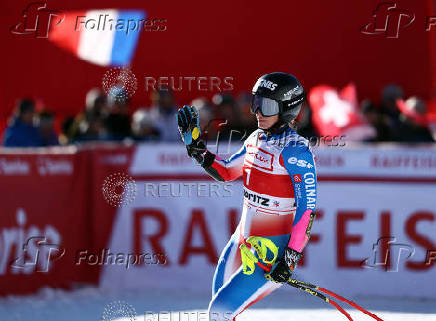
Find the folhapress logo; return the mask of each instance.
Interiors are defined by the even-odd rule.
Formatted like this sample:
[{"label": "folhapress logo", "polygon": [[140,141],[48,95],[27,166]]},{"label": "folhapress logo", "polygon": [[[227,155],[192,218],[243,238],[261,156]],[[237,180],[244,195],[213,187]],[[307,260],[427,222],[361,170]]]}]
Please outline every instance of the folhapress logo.
[{"label": "folhapress logo", "polygon": [[27,7],[23,12],[22,15],[23,18],[21,22],[15,25],[10,28],[10,32],[14,34],[32,36],[36,38],[48,38],[50,26],[54,26],[59,24],[63,21],[65,16],[61,11],[48,9],[46,3],[32,2]]},{"label": "folhapress logo", "polygon": [[[406,253],[407,255],[404,260],[411,258],[415,253],[415,248],[409,244],[405,243],[398,243],[395,237],[387,236],[389,237],[380,237],[373,245],[372,251],[372,255],[361,262],[362,267],[375,269],[381,267],[387,272],[399,272],[400,258],[402,257],[402,253]],[[383,242],[387,248],[383,251]]]},{"label": "folhapress logo", "polygon": [[0,228],[0,276],[14,274],[31,274],[37,272],[42,272],[46,273],[50,272],[54,265],[53,263],[63,257],[66,249],[61,246],[62,237],[58,230],[52,225],[47,224],[44,228],[34,225],[27,225],[27,215],[24,209],[18,208],[16,214],[17,226],[4,227]]},{"label": "folhapress logo", "polygon": [[392,2],[385,2],[379,4],[373,12],[373,21],[363,26],[360,30],[362,33],[370,35],[383,35],[387,38],[398,38],[400,29],[403,29],[407,27],[412,24],[415,19],[415,14],[409,10],[401,9],[397,8],[397,4]]}]

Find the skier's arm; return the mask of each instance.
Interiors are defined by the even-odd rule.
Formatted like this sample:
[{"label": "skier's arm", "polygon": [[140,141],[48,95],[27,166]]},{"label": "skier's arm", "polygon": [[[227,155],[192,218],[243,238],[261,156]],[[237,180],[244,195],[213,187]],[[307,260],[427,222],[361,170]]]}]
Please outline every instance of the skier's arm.
[{"label": "skier's arm", "polygon": [[206,151],[204,155],[204,159],[201,165],[211,176],[217,180],[222,181],[231,181],[236,179],[242,175],[242,167],[244,162],[245,150],[245,146],[242,146],[239,151],[234,154],[229,158],[225,160],[220,159],[219,157],[208,151]]},{"label": "skier's arm", "polygon": [[245,153],[245,146],[242,146],[239,151],[226,160],[222,160],[217,156],[206,149],[205,143],[199,138],[200,133],[198,113],[195,107],[185,106],[179,110],[177,117],[179,129],[180,132],[187,149],[188,155],[196,160],[205,170],[210,176],[219,181],[231,181],[241,176]]},{"label": "skier's arm", "polygon": [[315,213],[317,189],[317,183],[315,166],[313,154],[305,144],[301,146],[288,146],[282,151],[281,160],[291,177],[294,191],[296,206],[296,211],[288,247],[300,253],[301,253],[309,240],[311,228]]},{"label": "skier's arm", "polygon": [[283,257],[279,258],[273,267],[270,275],[273,281],[278,282],[286,282],[291,276],[293,271],[301,256],[301,253],[309,240],[312,224],[314,219],[316,203],[316,173],[313,155],[306,145],[298,146],[289,146],[285,147],[280,156],[280,162],[287,170],[291,178],[294,190],[296,206],[297,207],[290,238],[287,248],[285,249]]}]

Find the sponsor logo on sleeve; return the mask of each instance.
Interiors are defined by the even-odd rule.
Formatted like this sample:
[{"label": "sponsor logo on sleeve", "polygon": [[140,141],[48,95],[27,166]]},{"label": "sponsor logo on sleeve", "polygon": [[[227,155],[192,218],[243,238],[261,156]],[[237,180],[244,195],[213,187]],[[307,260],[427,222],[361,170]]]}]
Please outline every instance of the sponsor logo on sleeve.
[{"label": "sponsor logo on sleeve", "polygon": [[292,165],[296,165],[300,167],[307,168],[313,168],[314,166],[309,162],[305,160],[296,158],[297,157],[291,157],[288,159],[288,163]]},{"label": "sponsor logo on sleeve", "polygon": [[303,176],[304,180],[305,190],[307,202],[307,208],[312,210],[315,209],[316,203],[316,183],[315,174],[311,172],[307,173],[306,172]]}]

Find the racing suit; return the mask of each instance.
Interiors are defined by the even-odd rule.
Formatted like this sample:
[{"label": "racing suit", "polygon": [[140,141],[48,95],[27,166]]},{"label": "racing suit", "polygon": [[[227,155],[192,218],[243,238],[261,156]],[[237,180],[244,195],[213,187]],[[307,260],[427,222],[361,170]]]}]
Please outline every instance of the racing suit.
[{"label": "racing suit", "polygon": [[252,275],[243,274],[239,246],[250,236],[258,236],[268,238],[279,247],[278,257],[282,256],[287,246],[301,253],[309,238],[316,205],[316,186],[317,182],[314,158],[306,140],[298,135],[292,128],[287,126],[279,133],[267,136],[261,128],[253,132],[245,141],[241,149],[225,161],[206,150],[202,167],[212,176],[219,181],[231,181],[243,176],[244,195],[241,219],[233,235],[221,254],[214,276],[212,290],[212,298],[209,305],[210,320],[232,320],[249,306],[266,296],[282,284],[265,279],[263,270],[258,267]]}]

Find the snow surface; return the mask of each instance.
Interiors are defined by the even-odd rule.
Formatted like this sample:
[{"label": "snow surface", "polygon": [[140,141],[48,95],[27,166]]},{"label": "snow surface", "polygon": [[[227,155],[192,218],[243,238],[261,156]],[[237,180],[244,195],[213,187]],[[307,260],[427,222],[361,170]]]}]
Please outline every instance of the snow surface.
[{"label": "snow surface", "polygon": [[[160,317],[159,321],[205,321],[205,313],[210,297],[210,292],[192,292],[183,290],[171,291],[158,291],[149,289],[137,290],[126,290],[118,291],[94,288],[82,288],[71,291],[48,289],[42,289],[38,294],[27,296],[10,296],[0,299],[0,321],[89,321],[106,320],[129,321],[133,320],[142,321],[148,321],[153,320],[149,311],[155,313],[155,321]],[[323,320],[328,321],[347,320],[344,316],[328,304],[319,299],[303,293],[283,289],[279,289],[266,298],[254,305],[238,317],[237,321],[308,320]],[[418,321],[436,320],[436,300],[420,299],[373,297],[356,297],[351,299],[387,321],[420,320]],[[136,318],[121,318],[121,314],[108,318],[103,316],[105,308],[119,301],[135,309]],[[352,308],[346,308],[355,321],[373,319]],[[171,311],[170,316],[163,311]]]}]

